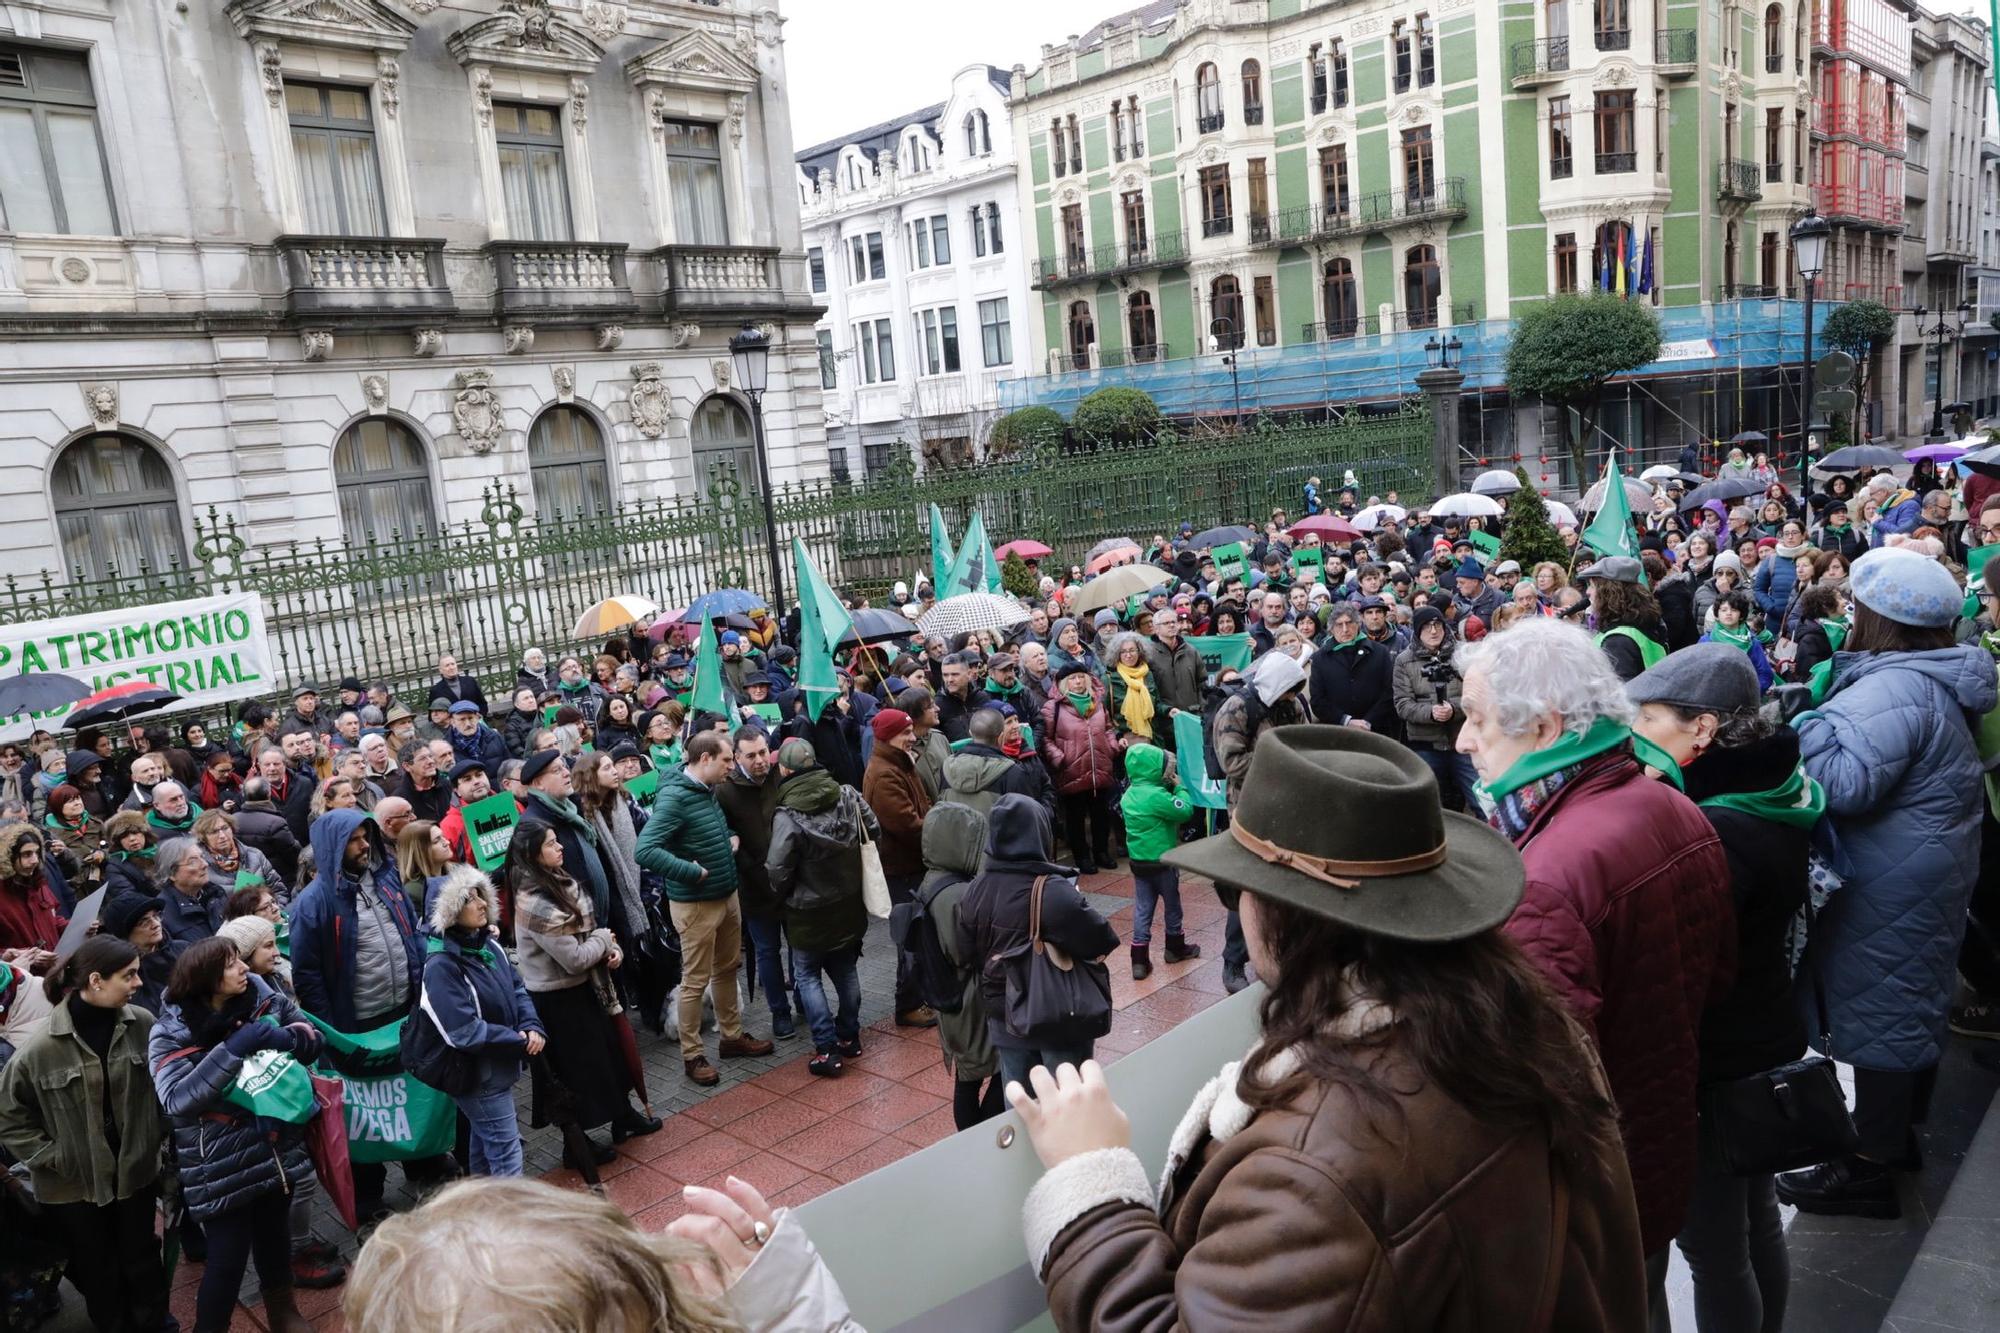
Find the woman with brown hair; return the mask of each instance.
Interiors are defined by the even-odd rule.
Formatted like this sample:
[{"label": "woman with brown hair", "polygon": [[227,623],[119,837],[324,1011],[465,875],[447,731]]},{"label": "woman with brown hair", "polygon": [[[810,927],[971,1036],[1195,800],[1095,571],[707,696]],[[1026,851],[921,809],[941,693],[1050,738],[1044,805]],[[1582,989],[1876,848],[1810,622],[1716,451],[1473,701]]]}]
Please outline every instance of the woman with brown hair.
[{"label": "woman with brown hair", "polygon": [[620,940],[630,954],[634,952],[649,920],[641,890],[641,872],[635,856],[639,819],[617,776],[616,765],[607,752],[594,751],[581,757],[573,770],[576,809],[596,833],[596,850],[608,877],[613,903],[609,923],[615,930],[626,930],[628,937]]},{"label": "woman with brown hair", "polygon": [[1630,557],[1606,557],[1578,572],[1577,579],[1586,585],[1598,646],[1605,652],[1620,680],[1631,680],[1667,655],[1665,621],[1656,598],[1643,581],[1643,565]]},{"label": "woman with brown hair", "polygon": [[1166,861],[1241,891],[1242,925],[1259,977],[1266,981],[1258,1043],[1199,1092],[1172,1137],[1158,1201],[1096,1063],[1031,1071],[1034,1099],[1016,1082],[1007,1090],[1048,1170],[1023,1207],[1028,1248],[1059,1329],[1217,1324],[1266,1330],[1457,1327],[1642,1331],[1648,1318],[1636,1207],[1611,1099],[1585,1037],[1539,972],[1498,929],[1521,898],[1526,877],[1517,851],[1482,821],[1442,811],[1431,770],[1388,737],[1344,727],[1294,727],[1271,732],[1256,749],[1231,830],[1167,853]]}]

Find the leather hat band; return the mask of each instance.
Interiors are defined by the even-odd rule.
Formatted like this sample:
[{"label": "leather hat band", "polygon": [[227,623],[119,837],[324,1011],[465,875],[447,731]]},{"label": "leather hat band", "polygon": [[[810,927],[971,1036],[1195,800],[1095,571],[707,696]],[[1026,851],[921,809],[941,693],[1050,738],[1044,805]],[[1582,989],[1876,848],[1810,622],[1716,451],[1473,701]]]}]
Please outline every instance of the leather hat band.
[{"label": "leather hat band", "polygon": [[1263,861],[1295,871],[1315,880],[1348,890],[1359,888],[1361,878],[1390,877],[1419,872],[1437,867],[1446,861],[1446,844],[1440,843],[1434,850],[1391,860],[1371,861],[1343,861],[1289,850],[1249,832],[1239,822],[1231,824],[1229,831],[1241,846]]}]

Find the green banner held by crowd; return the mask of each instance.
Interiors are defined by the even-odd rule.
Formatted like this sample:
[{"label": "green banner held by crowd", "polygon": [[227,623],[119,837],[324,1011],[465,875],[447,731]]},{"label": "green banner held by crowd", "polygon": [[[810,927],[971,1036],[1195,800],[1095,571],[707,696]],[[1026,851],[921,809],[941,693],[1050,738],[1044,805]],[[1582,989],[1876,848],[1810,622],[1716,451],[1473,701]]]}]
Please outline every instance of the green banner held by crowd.
[{"label": "green banner held by crowd", "polygon": [[1195,713],[1184,711],[1174,715],[1176,764],[1179,778],[1196,806],[1207,809],[1226,809],[1227,781],[1208,778],[1201,717]]},{"label": "green banner held by crowd", "polygon": [[489,873],[497,869],[505,860],[508,846],[519,817],[519,810],[512,795],[504,791],[462,808],[467,839],[477,869]]},{"label": "green banner held by crowd", "polygon": [[344,1075],[323,1064],[321,1074],[342,1078],[350,1160],[362,1164],[430,1158],[452,1151],[456,1130],[456,1108],[451,1098],[399,1069],[399,1048],[403,1019],[389,1026],[357,1034],[342,1033],[308,1011],[305,1016],[323,1033],[328,1050],[355,1058],[346,1062],[351,1067],[360,1062],[389,1071],[381,1074]]},{"label": "green banner held by crowd", "polygon": [[1218,636],[1188,636],[1186,642],[1201,656],[1206,674],[1211,681],[1225,666],[1241,672],[1247,668],[1252,658],[1252,645],[1248,634]]}]

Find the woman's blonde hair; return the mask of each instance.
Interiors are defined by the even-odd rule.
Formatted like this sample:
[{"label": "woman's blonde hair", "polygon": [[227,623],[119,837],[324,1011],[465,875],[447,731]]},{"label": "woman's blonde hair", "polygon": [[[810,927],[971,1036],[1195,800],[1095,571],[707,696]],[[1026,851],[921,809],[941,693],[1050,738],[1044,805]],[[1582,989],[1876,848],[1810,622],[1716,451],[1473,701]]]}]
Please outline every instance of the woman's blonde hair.
[{"label": "woman's blonde hair", "polygon": [[378,1226],[356,1260],[342,1306],[348,1328],[375,1330],[426,1330],[439,1333],[719,1333],[739,1328],[721,1302],[696,1293],[685,1270],[713,1265],[705,1250],[671,1236],[641,1232],[619,1208],[602,1198],[520,1178],[486,1178],[453,1183],[411,1212],[390,1217]]},{"label": "woman's blonde hair", "polygon": [[394,852],[398,870],[406,888],[421,902],[425,882],[430,877],[445,874],[447,864],[436,856],[430,841],[431,832],[438,826],[433,821],[413,820],[403,828],[397,838]]}]

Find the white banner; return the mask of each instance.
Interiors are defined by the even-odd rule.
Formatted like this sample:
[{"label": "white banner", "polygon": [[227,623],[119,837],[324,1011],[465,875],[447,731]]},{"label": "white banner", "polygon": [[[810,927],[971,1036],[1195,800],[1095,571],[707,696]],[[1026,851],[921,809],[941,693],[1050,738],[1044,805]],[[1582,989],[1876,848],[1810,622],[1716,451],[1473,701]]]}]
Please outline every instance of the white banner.
[{"label": "white banner", "polygon": [[[56,672],[78,678],[94,691],[134,680],[148,681],[184,696],[175,709],[219,704],[269,693],[275,688],[261,595],[248,593],[138,606],[53,620],[0,625],[0,680],[26,672]],[[0,728],[0,739],[23,739],[36,730],[64,730],[69,707],[10,718]]]}]

